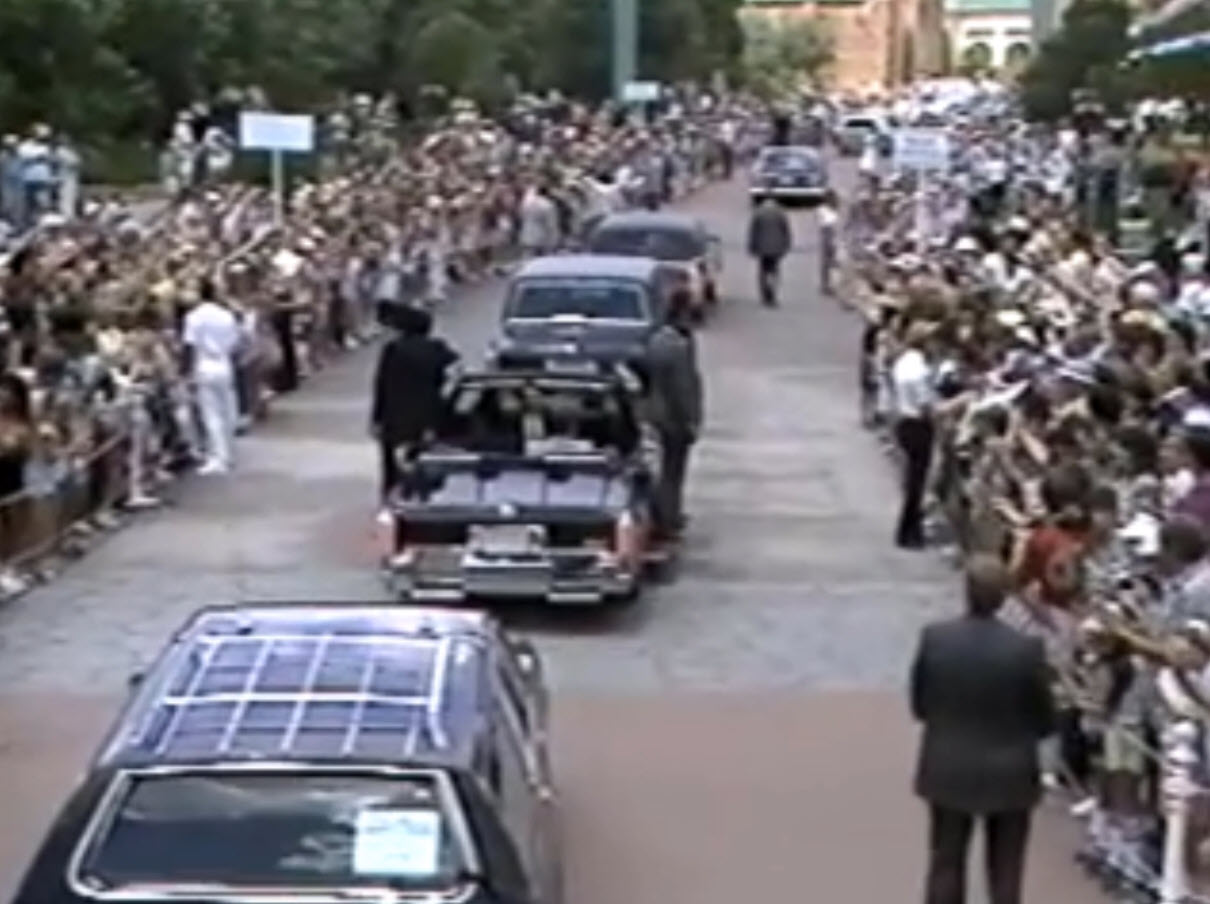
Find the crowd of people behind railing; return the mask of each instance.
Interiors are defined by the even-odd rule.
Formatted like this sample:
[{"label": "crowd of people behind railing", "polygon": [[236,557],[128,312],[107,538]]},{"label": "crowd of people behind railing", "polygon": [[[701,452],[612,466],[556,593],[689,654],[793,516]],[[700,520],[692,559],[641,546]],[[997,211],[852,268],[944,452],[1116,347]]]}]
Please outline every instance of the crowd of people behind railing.
[{"label": "crowd of people behind railing", "polygon": [[[953,130],[953,171],[923,178],[883,170],[869,172],[847,212],[849,296],[867,318],[861,357],[863,416],[884,435],[904,471],[904,496],[895,540],[906,549],[948,544],[958,554],[991,554],[1005,561],[1014,586],[1006,619],[1046,642],[1062,707],[1058,742],[1047,761],[1049,783],[1075,792],[1073,812],[1087,818],[1087,845],[1080,857],[1112,882],[1155,895],[1160,882],[1163,729],[1182,718],[1206,725],[1207,625],[1210,621],[1210,288],[1204,208],[1195,189],[1152,194],[1147,244],[1140,255],[1123,253],[1110,242],[1124,230],[1100,228],[1094,205],[1107,200],[1122,226],[1144,206],[1119,183],[1108,198],[1089,198],[1079,178],[1084,150],[1075,133],[1033,133],[1017,122],[999,121]],[[1199,740],[1198,790],[1192,803],[1187,867],[1197,873],[1210,838],[1206,748]],[[1179,164],[1194,186],[1206,183],[1207,163],[1190,155]]]},{"label": "crowd of people behind railing", "polygon": [[729,171],[747,112],[736,100],[706,97],[669,104],[659,115],[642,119],[562,102],[518,109],[508,122],[490,121],[465,109],[422,138],[315,183],[292,184],[283,221],[265,190],[228,184],[192,193],[147,220],[116,203],[87,203],[81,218],[43,228],[3,263],[0,395],[0,596],[11,595],[52,574],[63,556],[76,555],[123,510],[157,505],[161,483],[196,466],[215,474],[231,463],[214,458],[229,425],[196,389],[183,360],[182,324],[196,305],[215,300],[236,314],[241,332],[236,369],[239,427],[246,429],[264,414],[272,396],[292,390],[336,355],[371,338],[379,328],[374,312],[384,303],[437,304],[449,298],[453,286],[493,275],[521,254],[568,248],[593,218],[632,204],[659,205]]}]

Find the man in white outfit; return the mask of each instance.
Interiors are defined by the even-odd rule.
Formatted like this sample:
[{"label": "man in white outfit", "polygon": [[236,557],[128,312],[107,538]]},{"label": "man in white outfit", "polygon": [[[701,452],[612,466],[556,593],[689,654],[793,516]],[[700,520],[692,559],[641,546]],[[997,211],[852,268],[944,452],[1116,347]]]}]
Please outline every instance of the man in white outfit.
[{"label": "man in white outfit", "polygon": [[189,353],[189,365],[194,384],[206,441],[206,460],[198,472],[204,474],[221,474],[229,471],[233,463],[233,447],[238,419],[238,409],[235,370],[235,356],[241,344],[242,332],[235,314],[217,301],[213,284],[206,280],[201,287],[199,303],[190,310],[184,321],[184,341]]}]

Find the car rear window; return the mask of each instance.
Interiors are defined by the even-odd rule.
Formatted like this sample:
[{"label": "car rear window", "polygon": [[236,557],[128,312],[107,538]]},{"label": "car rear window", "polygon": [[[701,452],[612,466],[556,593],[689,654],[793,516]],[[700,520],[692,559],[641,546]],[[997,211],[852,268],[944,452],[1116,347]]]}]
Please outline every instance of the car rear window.
[{"label": "car rear window", "polygon": [[805,172],[816,169],[819,165],[818,160],[813,154],[803,151],[776,149],[765,152],[760,159],[760,169],[766,171],[793,172]]},{"label": "car rear window", "polygon": [[317,888],[382,887],[429,890],[450,888],[469,868],[465,837],[455,833],[450,792],[442,793],[435,774],[397,776],[335,773],[214,772],[125,776],[81,859],[77,880],[99,891],[153,885]]},{"label": "car rear window", "polygon": [[878,127],[876,121],[866,118],[852,118],[844,121],[843,129],[854,130],[878,131]]},{"label": "car rear window", "polygon": [[702,256],[705,251],[704,243],[699,236],[688,230],[670,228],[636,227],[618,227],[599,228],[592,236],[589,243],[591,253],[627,256],[642,256],[664,261],[687,261]]},{"label": "car rear window", "polygon": [[515,287],[507,310],[510,317],[529,319],[548,319],[559,316],[577,316],[589,319],[646,320],[646,304],[641,286],[631,280],[571,279],[537,279],[523,281]]}]

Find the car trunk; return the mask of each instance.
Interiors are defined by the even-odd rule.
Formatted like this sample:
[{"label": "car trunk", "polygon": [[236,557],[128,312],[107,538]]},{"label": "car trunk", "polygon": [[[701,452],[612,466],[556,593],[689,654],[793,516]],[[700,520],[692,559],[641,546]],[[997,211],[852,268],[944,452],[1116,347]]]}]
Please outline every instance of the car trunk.
[{"label": "car trunk", "polygon": [[584,357],[596,360],[621,361],[637,358],[643,354],[645,341],[651,325],[642,321],[606,321],[577,318],[534,321],[512,320],[505,323],[503,331],[510,344],[506,355],[510,363],[520,363],[541,368],[549,361],[569,358]]},{"label": "car trunk", "polygon": [[550,546],[578,546],[591,539],[611,540],[617,517],[629,504],[630,488],[620,468],[604,458],[575,456],[534,459],[506,456],[472,456],[455,460],[422,456],[413,469],[407,486],[394,509],[404,526],[407,543],[454,545],[465,543],[471,526],[530,525],[543,526]]}]

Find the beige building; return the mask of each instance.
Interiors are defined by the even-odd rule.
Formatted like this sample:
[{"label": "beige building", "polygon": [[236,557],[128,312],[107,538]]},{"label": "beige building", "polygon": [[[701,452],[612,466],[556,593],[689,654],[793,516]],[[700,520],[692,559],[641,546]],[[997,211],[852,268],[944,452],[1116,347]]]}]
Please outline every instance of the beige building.
[{"label": "beige building", "polygon": [[808,17],[820,20],[835,38],[836,60],[828,76],[829,86],[837,90],[866,92],[896,87],[916,78],[942,74],[945,66],[944,0],[748,0],[741,15],[757,15],[778,18]]},{"label": "beige building", "polygon": [[951,57],[951,67],[957,71],[972,70],[1011,73],[1021,70],[1031,56],[1034,44],[1030,0],[948,0],[946,7],[946,20]]}]

